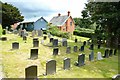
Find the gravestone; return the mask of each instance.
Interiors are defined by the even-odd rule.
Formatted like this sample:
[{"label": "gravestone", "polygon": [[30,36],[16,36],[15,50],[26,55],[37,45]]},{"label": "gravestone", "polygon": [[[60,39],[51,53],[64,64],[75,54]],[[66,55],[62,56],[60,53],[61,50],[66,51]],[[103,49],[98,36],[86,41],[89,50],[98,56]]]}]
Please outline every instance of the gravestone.
[{"label": "gravestone", "polygon": [[46,75],[51,74],[57,73],[56,72],[56,61],[54,60],[48,60],[46,64]]},{"label": "gravestone", "polygon": [[93,61],[94,59],[94,52],[92,51],[89,55],[89,61]]},{"label": "gravestone", "polygon": [[114,75],[112,78],[112,80],[120,80],[120,74],[116,74],[118,75]]},{"label": "gravestone", "polygon": [[71,47],[67,47],[66,49],[66,53],[71,53]]},{"label": "gravestone", "polygon": [[83,44],[84,47],[86,45],[86,41],[84,41]]},{"label": "gravestone", "polygon": [[74,53],[75,52],[77,52],[77,48],[79,47],[75,46],[73,48]]},{"label": "gravestone", "polygon": [[94,44],[91,44],[89,49],[92,50],[94,50]]},{"label": "gravestone", "polygon": [[106,58],[110,57],[109,56],[109,52],[108,54],[109,51],[110,50],[106,49],[103,57]]},{"label": "gravestone", "polygon": [[38,41],[38,38],[33,38],[33,41],[37,41],[36,40]]},{"label": "gravestone", "polygon": [[67,47],[67,41],[63,41],[62,44],[62,46]]},{"label": "gravestone", "polygon": [[99,53],[98,51],[97,56],[97,60],[102,60],[103,59],[100,51]]},{"label": "gravestone", "polygon": [[59,49],[58,48],[54,48],[53,51],[53,55],[58,55]]},{"label": "gravestone", "polygon": [[26,68],[25,69],[25,76],[26,80],[35,80],[33,79],[37,78],[37,66],[35,65],[31,65],[33,66],[30,66]]},{"label": "gravestone", "polygon": [[43,40],[46,40],[47,38],[47,36],[43,36]]},{"label": "gravestone", "polygon": [[38,57],[38,49],[31,49],[31,53],[30,51],[31,55],[30,53],[30,59],[37,59]]},{"label": "gravestone", "polygon": [[33,43],[33,47],[39,47],[39,41],[38,40],[34,40]]},{"label": "gravestone", "polygon": [[78,57],[78,64],[77,64],[79,67],[85,65],[84,61],[85,63],[85,54],[79,54]]},{"label": "gravestone", "polygon": [[26,41],[27,39],[27,37],[25,36],[23,36],[23,40]]},{"label": "gravestone", "polygon": [[24,30],[21,30],[21,37],[25,36],[24,35]]},{"label": "gravestone", "polygon": [[117,51],[117,49],[114,49],[114,55],[116,55]]},{"label": "gravestone", "polygon": [[7,37],[1,37],[2,42],[3,41],[7,41]]},{"label": "gravestone", "polygon": [[53,38],[50,38],[50,43],[53,42]]},{"label": "gravestone", "polygon": [[84,51],[84,46],[81,46],[80,51]]},{"label": "gravestone", "polygon": [[111,57],[113,53],[113,49],[110,49],[109,54],[110,58]]},{"label": "gravestone", "polygon": [[51,38],[51,34],[49,32],[48,34],[48,38]]},{"label": "gravestone", "polygon": [[58,39],[54,39],[53,42],[53,47],[57,47],[58,45]]},{"label": "gravestone", "polygon": [[65,58],[63,62],[63,69],[66,69],[64,70],[69,69],[70,69],[70,58]]},{"label": "gravestone", "polygon": [[32,37],[36,36],[35,35],[35,31],[33,29],[32,33]]},{"label": "gravestone", "polygon": [[75,43],[77,43],[77,39],[75,39]]},{"label": "gravestone", "polygon": [[100,49],[101,45],[99,43],[98,45],[98,49]]},{"label": "gravestone", "polygon": [[19,49],[19,43],[17,42],[13,42],[12,45],[12,49]]},{"label": "gravestone", "polygon": [[44,44],[44,40],[41,40],[41,44]]},{"label": "gravestone", "polygon": [[67,38],[62,38],[62,42],[67,41]]},{"label": "gravestone", "polygon": [[43,34],[42,30],[38,30],[38,36],[43,36]]}]

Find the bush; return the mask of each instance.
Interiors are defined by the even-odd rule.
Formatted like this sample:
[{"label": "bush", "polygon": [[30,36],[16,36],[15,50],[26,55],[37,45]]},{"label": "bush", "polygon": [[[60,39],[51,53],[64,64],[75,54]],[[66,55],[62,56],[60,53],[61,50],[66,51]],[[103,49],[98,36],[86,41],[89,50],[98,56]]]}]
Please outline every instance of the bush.
[{"label": "bush", "polygon": [[89,32],[75,30],[73,33],[75,35],[85,37],[91,38],[94,34],[95,33],[87,33]]}]

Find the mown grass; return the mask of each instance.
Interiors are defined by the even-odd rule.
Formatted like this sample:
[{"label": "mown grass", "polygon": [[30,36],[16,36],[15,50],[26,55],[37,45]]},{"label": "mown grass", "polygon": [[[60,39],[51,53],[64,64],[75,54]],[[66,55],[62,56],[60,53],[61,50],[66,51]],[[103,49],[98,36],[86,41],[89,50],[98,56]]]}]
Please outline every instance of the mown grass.
[{"label": "mown grass", "polygon": [[[91,62],[90,62],[88,58],[89,58],[89,52],[90,54],[91,50],[89,50],[89,45],[85,46],[85,51],[83,52],[73,52],[73,46],[76,45],[77,45],[79,49],[80,47],[83,43],[81,43],[85,40],[88,40],[89,38],[74,36],[74,38],[78,38],[78,43],[74,43],[74,41],[72,40],[68,40],[68,45],[72,47],[72,49],[71,54],[66,54],[66,47],[63,47],[59,46],[59,55],[55,56],[52,55],[53,47],[49,47],[46,45],[52,45],[47,43],[49,43],[49,39],[47,37],[47,39],[44,43],[44,45],[40,44],[39,45],[39,52],[38,59],[34,60],[30,60],[30,50],[32,47],[32,38],[29,36],[28,35],[27,42],[27,43],[24,42],[21,37],[18,36],[13,34],[7,34],[8,41],[4,42],[0,42],[2,45],[2,51],[1,51],[3,59],[3,63],[2,63],[6,79],[7,78],[24,78],[25,76],[25,68],[31,65],[37,65],[38,67],[38,77],[41,78],[109,78],[118,73],[118,56],[113,56],[109,58],[104,59],[100,61],[97,61],[96,59],[97,53],[98,51],[102,52],[102,56],[104,53],[105,48],[103,46],[101,49],[97,49],[97,46],[95,46],[94,55],[95,53],[95,60]],[[52,75],[50,75],[44,76],[43,74],[45,73],[46,69],[46,61],[50,59],[55,59],[57,62],[57,69],[56,74]],[[85,58],[85,65],[81,67],[78,67],[74,65],[75,61],[77,61],[78,57],[78,54],[80,54],[83,53],[86,55]],[[67,57],[71,58],[71,66],[70,70],[63,70],[63,60],[66,56]],[[11,48],[12,42],[16,42],[15,41],[19,42],[20,46],[20,49],[16,50],[11,50]],[[39,41],[43,40],[42,39],[42,37],[39,37]],[[55,37],[53,38],[57,38],[59,37]],[[62,40],[61,38],[58,39]],[[58,44],[61,45],[61,43]]]}]

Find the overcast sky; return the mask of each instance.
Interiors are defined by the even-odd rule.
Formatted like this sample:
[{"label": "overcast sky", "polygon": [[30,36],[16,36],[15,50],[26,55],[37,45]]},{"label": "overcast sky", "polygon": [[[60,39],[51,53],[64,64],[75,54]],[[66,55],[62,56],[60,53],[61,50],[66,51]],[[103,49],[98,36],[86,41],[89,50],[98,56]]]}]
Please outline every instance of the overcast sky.
[{"label": "overcast sky", "polygon": [[74,18],[75,17],[81,17],[81,12],[84,8],[85,7],[85,3],[87,3],[87,0],[2,0],[2,2],[6,2],[11,4],[17,7],[17,9],[18,7],[21,13],[25,18],[25,21],[28,20],[26,21],[30,20],[34,20],[41,17],[42,15],[48,22],[53,16],[57,16],[59,12],[60,13],[62,14],[60,15],[67,15],[68,10],[69,11],[71,12],[71,16]]}]

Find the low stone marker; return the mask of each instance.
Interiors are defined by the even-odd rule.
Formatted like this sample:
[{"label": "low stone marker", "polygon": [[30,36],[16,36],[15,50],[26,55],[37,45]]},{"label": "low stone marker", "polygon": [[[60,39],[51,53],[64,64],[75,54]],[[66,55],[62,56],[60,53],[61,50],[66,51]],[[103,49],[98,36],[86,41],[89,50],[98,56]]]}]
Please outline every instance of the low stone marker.
[{"label": "low stone marker", "polygon": [[25,69],[25,76],[26,80],[35,80],[37,77],[37,66],[35,65],[31,65],[33,66],[30,66],[26,68]]},{"label": "low stone marker", "polygon": [[71,53],[71,47],[67,47],[66,49],[66,53]]},{"label": "low stone marker", "polygon": [[107,49],[106,49],[103,57],[105,58],[109,58],[109,52],[108,54],[109,50]]},{"label": "low stone marker", "polygon": [[70,58],[65,58],[63,62],[63,69],[66,69],[64,70],[69,69],[70,69]]},{"label": "low stone marker", "polygon": [[58,55],[59,49],[58,48],[54,48],[53,51],[53,55]]},{"label": "low stone marker", "polygon": [[92,50],[94,50],[94,44],[91,44],[89,49]]},{"label": "low stone marker", "polygon": [[19,43],[17,42],[13,42],[12,45],[12,49],[19,49]]},{"label": "low stone marker", "polygon": [[102,60],[103,59],[100,51],[99,53],[98,51],[97,56],[97,60]]},{"label": "low stone marker", "polygon": [[1,37],[1,41],[7,41],[7,37]]},{"label": "low stone marker", "polygon": [[80,51],[84,51],[84,46],[81,46]]},{"label": "low stone marker", "polygon": [[77,52],[77,48],[79,47],[75,46],[73,48],[74,53],[75,52]]},{"label": "low stone marker", "polygon": [[46,75],[52,74],[56,73],[56,61],[54,60],[48,60],[46,64]]},{"label": "low stone marker", "polygon": [[75,43],[77,43],[77,39],[75,39]]},{"label": "low stone marker", "polygon": [[58,45],[58,39],[54,39],[53,42],[53,47],[57,47]]},{"label": "low stone marker", "polygon": [[94,59],[94,52],[92,51],[89,55],[89,61],[93,61]]},{"label": "low stone marker", "polygon": [[75,62],[75,65],[80,67],[81,66],[85,65],[85,54],[79,54],[78,56],[78,60],[79,61]]},{"label": "low stone marker", "polygon": [[67,47],[67,41],[63,41],[62,44],[62,46]]},{"label": "low stone marker", "polygon": [[46,40],[47,38],[47,36],[43,36],[43,40]]},{"label": "low stone marker", "polygon": [[31,49],[30,55],[30,59],[37,59],[38,57],[38,49]]},{"label": "low stone marker", "polygon": [[34,40],[33,43],[33,47],[39,47],[39,41],[38,40]]},{"label": "low stone marker", "polygon": [[50,38],[50,43],[53,42],[53,38]]}]

